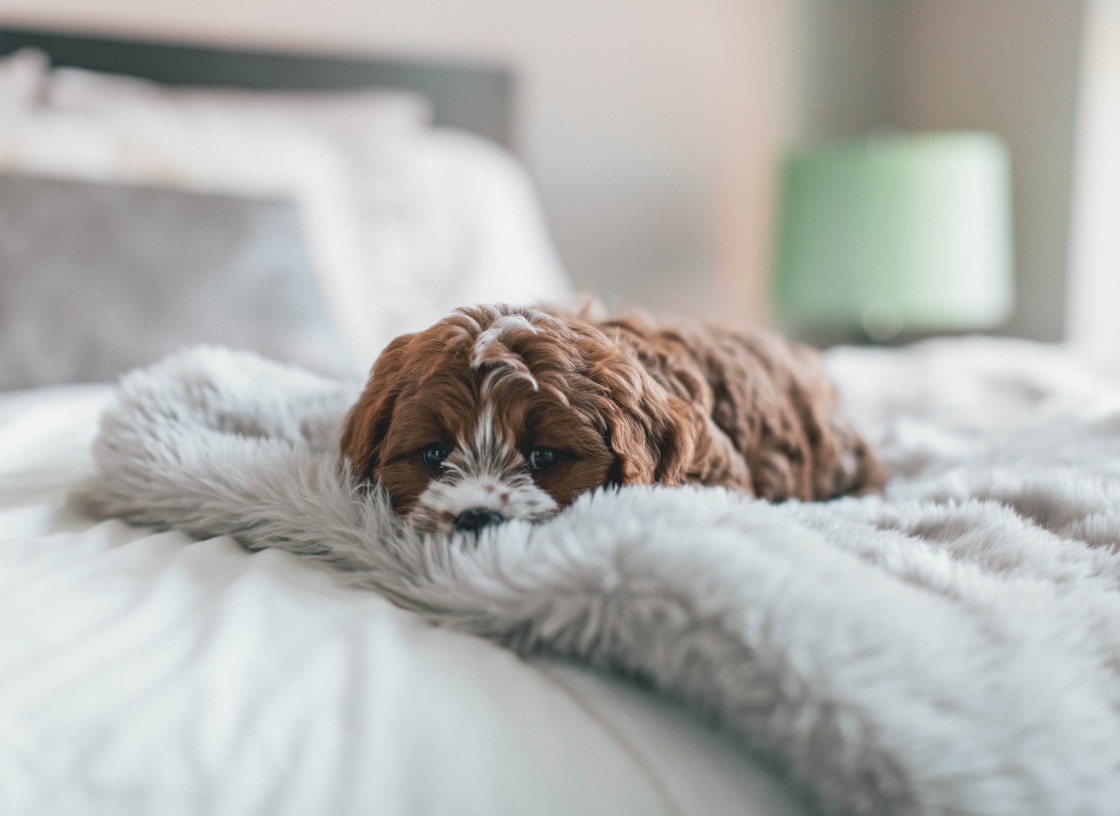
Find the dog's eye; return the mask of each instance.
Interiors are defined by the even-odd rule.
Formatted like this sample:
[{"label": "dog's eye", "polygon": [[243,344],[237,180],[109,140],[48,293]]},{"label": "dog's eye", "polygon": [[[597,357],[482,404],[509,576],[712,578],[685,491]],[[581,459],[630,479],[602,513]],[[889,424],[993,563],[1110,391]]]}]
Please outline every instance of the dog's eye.
[{"label": "dog's eye", "polygon": [[544,471],[549,469],[555,465],[559,459],[559,453],[554,449],[542,446],[533,448],[529,453],[528,462],[530,470],[537,471]]},{"label": "dog's eye", "polygon": [[436,444],[428,446],[421,450],[420,455],[423,462],[426,466],[432,469],[440,469],[448,455],[448,450],[444,445]]}]

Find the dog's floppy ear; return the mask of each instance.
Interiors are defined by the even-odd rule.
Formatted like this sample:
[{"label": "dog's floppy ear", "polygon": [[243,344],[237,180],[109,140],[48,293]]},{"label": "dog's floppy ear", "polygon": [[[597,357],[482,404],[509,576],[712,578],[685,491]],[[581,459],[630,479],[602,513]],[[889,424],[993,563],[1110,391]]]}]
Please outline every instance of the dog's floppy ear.
[{"label": "dog's floppy ear", "polygon": [[379,453],[392,418],[393,409],[401,390],[400,371],[405,366],[413,334],[398,336],[384,350],[374,364],[368,382],[356,404],[350,409],[343,423],[340,445],[342,456],[350,459],[353,477],[360,482],[372,481],[379,460]]},{"label": "dog's floppy ear", "polygon": [[625,371],[613,370],[603,379],[608,391],[602,411],[606,421],[606,433],[608,444],[616,458],[610,477],[613,484],[657,484],[678,485],[683,483],[695,449],[697,432],[692,410],[684,400],[670,394],[647,374],[636,361],[620,363],[609,368],[625,367]]}]

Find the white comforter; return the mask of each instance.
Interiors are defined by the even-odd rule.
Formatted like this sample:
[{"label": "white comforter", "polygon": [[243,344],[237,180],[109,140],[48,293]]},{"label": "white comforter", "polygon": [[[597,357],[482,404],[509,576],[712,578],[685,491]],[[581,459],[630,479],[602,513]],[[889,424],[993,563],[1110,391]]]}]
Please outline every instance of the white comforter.
[{"label": "white comforter", "polygon": [[342,587],[330,576],[276,550],[250,554],[225,537],[198,543],[177,532],[155,534],[114,521],[94,522],[67,494],[92,469],[88,447],[111,389],[91,385],[0,396],[0,814],[19,814],[412,814],[780,814],[801,812],[792,797],[731,742],[649,693],[560,664],[522,660],[486,641],[431,626],[370,593]]},{"label": "white comforter", "polygon": [[[482,640],[429,626],[373,594],[347,588],[282,552],[246,553],[225,537],[196,543],[181,533],[154,534],[113,521],[94,523],[66,494],[91,469],[88,447],[107,388],[77,388],[11,395],[0,401],[0,795],[2,813],[403,813],[438,814],[637,813],[796,813],[800,802],[733,745],[668,705],[636,689],[558,664],[522,660]],[[1059,350],[1011,342],[936,343],[906,352],[840,350],[829,359],[852,411],[878,441],[899,478],[887,497],[902,513],[910,496],[938,499],[950,513],[986,473],[983,497],[996,500],[1006,485],[1017,484],[1015,502],[1051,516],[1038,522],[1062,526],[1054,513],[1076,501],[1079,484],[1087,491],[1120,478],[1120,463],[1111,455],[1120,407],[1120,380]],[[1074,538],[1096,544],[1099,555],[1116,547],[1109,525],[1079,516]],[[827,527],[825,507],[792,511]],[[1023,493],[1022,473],[1038,481],[1037,502]],[[930,757],[941,770],[963,757]],[[972,523],[962,505],[960,525]]]}]

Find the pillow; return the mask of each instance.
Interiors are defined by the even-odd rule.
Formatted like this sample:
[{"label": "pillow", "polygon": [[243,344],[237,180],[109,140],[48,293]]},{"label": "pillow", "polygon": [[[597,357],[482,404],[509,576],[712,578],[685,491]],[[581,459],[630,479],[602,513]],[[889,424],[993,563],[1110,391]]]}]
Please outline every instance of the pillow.
[{"label": "pillow", "polygon": [[403,91],[371,90],[328,92],[260,91],[235,88],[203,88],[168,86],[135,77],[107,74],[72,68],[59,68],[52,71],[45,92],[45,103],[55,108],[145,117],[150,116],[187,115],[214,120],[234,118],[240,121],[252,120],[259,124],[305,128],[333,134],[341,138],[368,139],[414,131],[426,125],[431,117],[430,105],[423,97]]},{"label": "pillow", "polygon": [[37,103],[45,91],[47,80],[48,58],[43,52],[33,49],[24,49],[0,58],[0,109],[28,107]]},{"label": "pillow", "polygon": [[53,73],[46,97],[53,110],[96,117],[128,128],[165,130],[177,134],[248,128],[264,139],[283,134],[327,145],[345,179],[340,192],[350,221],[352,261],[329,266],[341,272],[325,283],[334,316],[360,359],[368,364],[394,335],[424,327],[464,303],[501,300],[526,303],[564,299],[570,287],[546,232],[535,193],[522,166],[507,152],[476,137],[424,127],[429,114],[427,102],[412,94],[392,91],[306,93],[167,87],[143,80],[61,68]]},{"label": "pillow", "polygon": [[61,113],[79,113],[126,127],[185,133],[250,129],[263,143],[276,139],[310,140],[326,146],[343,170],[345,207],[353,216],[350,227],[354,262],[347,274],[336,276],[329,292],[340,325],[358,356],[368,363],[397,332],[388,306],[396,289],[415,276],[412,226],[418,216],[411,204],[405,157],[431,115],[427,101],[413,94],[393,91],[365,91],[312,93],[211,88],[170,87],[140,79],[73,69],[57,69],[52,73],[46,96],[47,105]]},{"label": "pillow", "polygon": [[422,218],[401,219],[409,228],[408,255],[411,274],[386,283],[388,297],[384,309],[386,323],[399,333],[423,329],[455,307],[470,303],[502,301],[523,304],[568,302],[572,296],[570,284],[550,240],[535,190],[521,163],[501,147],[469,133],[437,129],[422,139],[416,139],[402,159],[408,211],[424,214]]},{"label": "pillow", "polygon": [[0,279],[0,388],[19,388],[82,380],[105,380],[187,344],[209,342],[250,349],[332,375],[351,375],[363,370],[338,327],[332,281],[354,276],[353,220],[345,204],[343,169],[311,140],[263,140],[251,129],[195,128],[190,133],[156,124],[120,126],[79,114],[45,113],[8,118],[0,135]]},{"label": "pillow", "polygon": [[273,358],[311,366],[334,376],[345,373],[346,348],[334,328],[316,283],[294,200],[245,197],[39,177],[0,175],[0,210],[8,214],[0,222],[0,269],[4,269],[0,300],[0,388],[26,387],[84,380],[108,380],[186,345],[202,342],[256,350]]}]

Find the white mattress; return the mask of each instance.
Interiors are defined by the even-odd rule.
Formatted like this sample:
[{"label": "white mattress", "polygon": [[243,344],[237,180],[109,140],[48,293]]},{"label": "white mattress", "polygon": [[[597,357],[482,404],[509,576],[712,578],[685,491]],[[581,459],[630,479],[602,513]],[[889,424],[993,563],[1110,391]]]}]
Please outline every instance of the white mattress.
[{"label": "white mattress", "polygon": [[801,812],[793,796],[733,744],[667,702],[635,688],[570,666],[520,659],[485,641],[438,628],[275,550],[249,554],[227,538],[198,542],[176,532],[156,534],[115,521],[95,522],[68,498],[68,491],[91,471],[88,449],[108,387],[72,387],[0,395],[0,811],[4,814],[485,814],[787,814]]}]

